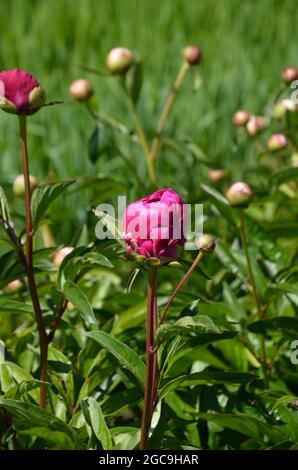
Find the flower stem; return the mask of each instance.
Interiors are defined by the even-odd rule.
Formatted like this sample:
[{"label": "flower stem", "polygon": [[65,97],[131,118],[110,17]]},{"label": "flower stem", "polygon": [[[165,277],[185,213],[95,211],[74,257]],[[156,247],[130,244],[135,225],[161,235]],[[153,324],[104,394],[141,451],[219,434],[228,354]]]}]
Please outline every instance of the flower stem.
[{"label": "flower stem", "polygon": [[155,349],[155,341],[157,325],[157,310],[156,291],[157,271],[157,267],[151,267],[149,274],[148,291],[146,330],[146,378],[144,402],[144,407],[142,421],[140,449],[142,450],[146,449],[149,435],[151,421],[156,399],[156,387],[157,365],[157,353]]},{"label": "flower stem", "polygon": [[[40,380],[46,383],[47,377],[47,367],[48,345],[45,323],[40,304],[35,280],[33,264],[33,231],[31,209],[31,193],[29,175],[28,153],[27,144],[27,139],[26,116],[19,116],[19,121],[20,137],[22,156],[22,163],[24,179],[25,193],[26,226],[26,252],[25,256],[26,262],[26,272],[28,280],[28,284],[37,323],[39,337],[40,355]],[[46,408],[46,388],[45,384],[40,384],[40,408]]]},{"label": "flower stem", "polygon": [[150,180],[153,184],[157,184],[157,181],[155,173],[154,162],[149,148],[143,127],[138,113],[134,104],[130,98],[129,101],[132,113],[135,121],[136,129],[140,144],[142,147],[146,157],[147,167],[148,173]]},{"label": "flower stem", "polygon": [[203,257],[205,253],[204,251],[200,251],[197,256],[193,263],[189,269],[183,277],[171,295],[167,303],[164,311],[162,315],[161,319],[159,323],[159,326],[165,321],[167,313],[173,302],[176,296],[184,284],[195,269]]},{"label": "flower stem", "polygon": [[[245,229],[244,218],[244,213],[242,209],[240,211],[240,218],[239,231],[244,252],[246,260],[249,277],[251,285],[259,319],[262,320],[263,316],[263,310],[262,310],[257,289],[249,253],[247,241]],[[268,380],[267,359],[265,340],[263,335],[261,338],[261,359],[265,385],[267,389],[269,384]]]},{"label": "flower stem", "polygon": [[168,115],[171,108],[175,99],[177,93],[190,66],[186,61],[184,61],[179,71],[171,91],[165,103],[160,116],[157,126],[154,139],[153,139],[150,151],[151,155],[151,159],[154,161],[157,151],[161,135]]}]

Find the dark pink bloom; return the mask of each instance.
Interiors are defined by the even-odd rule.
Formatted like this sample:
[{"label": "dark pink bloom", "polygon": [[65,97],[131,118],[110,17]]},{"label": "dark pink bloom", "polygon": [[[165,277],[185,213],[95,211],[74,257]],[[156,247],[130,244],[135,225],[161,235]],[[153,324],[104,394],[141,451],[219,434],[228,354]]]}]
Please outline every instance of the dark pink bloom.
[{"label": "dark pink bloom", "polygon": [[147,258],[158,258],[159,260],[176,259],[179,254],[179,248],[183,247],[185,240],[184,236],[186,216],[182,198],[170,188],[159,190],[129,205],[126,209],[124,216],[124,239],[126,243],[128,255],[138,254]]},{"label": "dark pink bloom", "polygon": [[32,75],[17,68],[0,72],[0,108],[6,111],[14,114],[27,115],[33,114],[43,106],[46,97],[44,89]]}]

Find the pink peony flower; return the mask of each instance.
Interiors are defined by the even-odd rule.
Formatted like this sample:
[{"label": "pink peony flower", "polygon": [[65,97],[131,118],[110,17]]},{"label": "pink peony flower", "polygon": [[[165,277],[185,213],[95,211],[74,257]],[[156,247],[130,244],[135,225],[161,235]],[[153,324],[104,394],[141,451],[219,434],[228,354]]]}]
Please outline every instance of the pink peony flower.
[{"label": "pink peony flower", "polygon": [[179,249],[183,247],[185,240],[184,235],[185,231],[186,215],[181,197],[170,188],[166,189],[161,189],[127,206],[125,211],[123,224],[125,233],[124,237],[127,247],[127,254],[132,255],[136,254],[149,258],[157,258],[161,260],[176,259],[179,254]]},{"label": "pink peony flower", "polygon": [[9,113],[24,115],[30,115],[35,113],[42,107],[45,102],[46,97],[44,89],[32,75],[17,68],[0,72],[0,108]]}]

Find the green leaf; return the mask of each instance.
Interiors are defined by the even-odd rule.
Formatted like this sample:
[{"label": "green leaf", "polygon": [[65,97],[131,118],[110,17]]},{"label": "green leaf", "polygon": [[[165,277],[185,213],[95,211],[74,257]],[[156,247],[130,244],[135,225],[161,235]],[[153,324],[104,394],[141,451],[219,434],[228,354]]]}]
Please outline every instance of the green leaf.
[{"label": "green leaf", "polygon": [[100,219],[100,223],[101,223],[105,226],[112,236],[120,244],[125,248],[125,243],[124,243],[120,227],[121,226],[120,221],[108,214],[103,211],[96,209],[95,208],[94,212],[96,216]]},{"label": "green leaf", "polygon": [[160,326],[157,331],[156,338],[157,343],[160,343],[170,338],[172,338],[178,335],[185,337],[195,337],[203,334],[212,332],[220,334],[221,331],[214,323],[209,317],[202,315],[198,315],[193,317],[189,316],[183,317],[174,323],[167,323]]},{"label": "green leaf", "polygon": [[40,437],[46,441],[54,444],[58,448],[74,449],[76,446],[75,436],[71,428],[61,420],[54,415],[36,405],[18,400],[0,398],[0,405],[15,417],[14,424],[18,431],[24,434]]},{"label": "green leaf", "polygon": [[143,80],[142,65],[140,61],[137,61],[130,67],[126,74],[125,79],[125,87],[133,103],[136,104],[138,101],[140,94]]},{"label": "green leaf", "polygon": [[82,401],[81,405],[84,416],[87,423],[92,429],[94,434],[103,447],[103,450],[112,450],[113,447],[110,432],[107,426],[100,406],[96,400],[92,396]]},{"label": "green leaf", "polygon": [[5,221],[10,222],[11,220],[9,208],[6,196],[3,188],[0,185],[0,206],[1,210],[0,212],[2,216]]},{"label": "green leaf", "polygon": [[89,159],[94,165],[99,157],[106,151],[110,148],[113,141],[113,137],[111,128],[102,123],[101,124],[97,124],[90,137],[88,145],[88,153]]},{"label": "green leaf", "polygon": [[158,394],[160,400],[166,396],[169,393],[179,388],[184,387],[188,387],[193,385],[212,384],[240,384],[247,383],[257,378],[257,377],[253,375],[248,373],[234,372],[222,372],[204,371],[199,373],[188,374],[168,380],[161,388]]},{"label": "green leaf", "polygon": [[145,383],[146,370],[145,365],[136,352],[135,352],[128,346],[104,331],[93,331],[86,333],[86,336],[98,342],[101,346],[107,350],[119,360],[119,362],[129,369],[135,376],[143,387]]},{"label": "green leaf", "polygon": [[275,426],[270,425],[265,422],[246,414],[224,414],[211,412],[209,413],[198,413],[199,418],[216,424],[224,428],[228,428],[245,435],[260,442],[264,441],[264,437],[267,436],[273,442],[280,442],[285,436],[282,431]]},{"label": "green leaf", "polygon": [[23,302],[15,301],[8,298],[1,298],[0,301],[0,312],[17,313],[21,313],[32,314],[32,316],[34,312],[33,307],[31,304],[27,304]]},{"label": "green leaf", "polygon": [[236,225],[236,217],[235,210],[234,210],[229,206],[227,201],[225,197],[223,195],[213,188],[205,184],[200,185],[204,191],[208,194],[209,198],[214,204],[222,216],[226,219],[234,226]]},{"label": "green leaf", "polygon": [[247,327],[249,331],[256,333],[263,334],[267,333],[276,334],[280,334],[282,333],[292,338],[296,339],[298,336],[298,318],[291,317],[287,317],[278,317],[270,319],[263,320],[257,321],[252,323]]},{"label": "green leaf", "polygon": [[274,183],[278,186],[288,181],[294,180],[298,180],[298,168],[296,167],[289,167],[291,168],[286,168],[276,172],[271,177]]},{"label": "green leaf", "polygon": [[81,314],[83,319],[87,322],[92,324],[96,322],[96,318],[95,318],[92,306],[90,304],[86,295],[73,281],[67,280],[63,286],[63,292],[68,301],[69,301],[79,310]]},{"label": "green leaf", "polygon": [[35,189],[33,193],[31,202],[31,206],[33,225],[34,230],[36,230],[41,220],[48,208],[50,204],[64,192],[67,187],[75,182],[75,180],[70,180],[72,181],[68,181],[57,183],[53,183],[46,185],[40,186]]}]

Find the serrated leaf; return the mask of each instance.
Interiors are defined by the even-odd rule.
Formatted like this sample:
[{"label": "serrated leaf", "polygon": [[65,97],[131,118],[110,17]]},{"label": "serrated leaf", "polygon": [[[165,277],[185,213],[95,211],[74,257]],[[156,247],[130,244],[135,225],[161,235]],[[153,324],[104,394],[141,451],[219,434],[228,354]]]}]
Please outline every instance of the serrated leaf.
[{"label": "serrated leaf", "polygon": [[157,331],[156,338],[157,343],[160,343],[170,338],[172,338],[178,335],[185,337],[196,337],[203,334],[212,332],[220,334],[221,331],[214,323],[209,317],[202,315],[198,315],[193,317],[189,316],[182,317],[174,323],[167,323],[160,326]]}]

